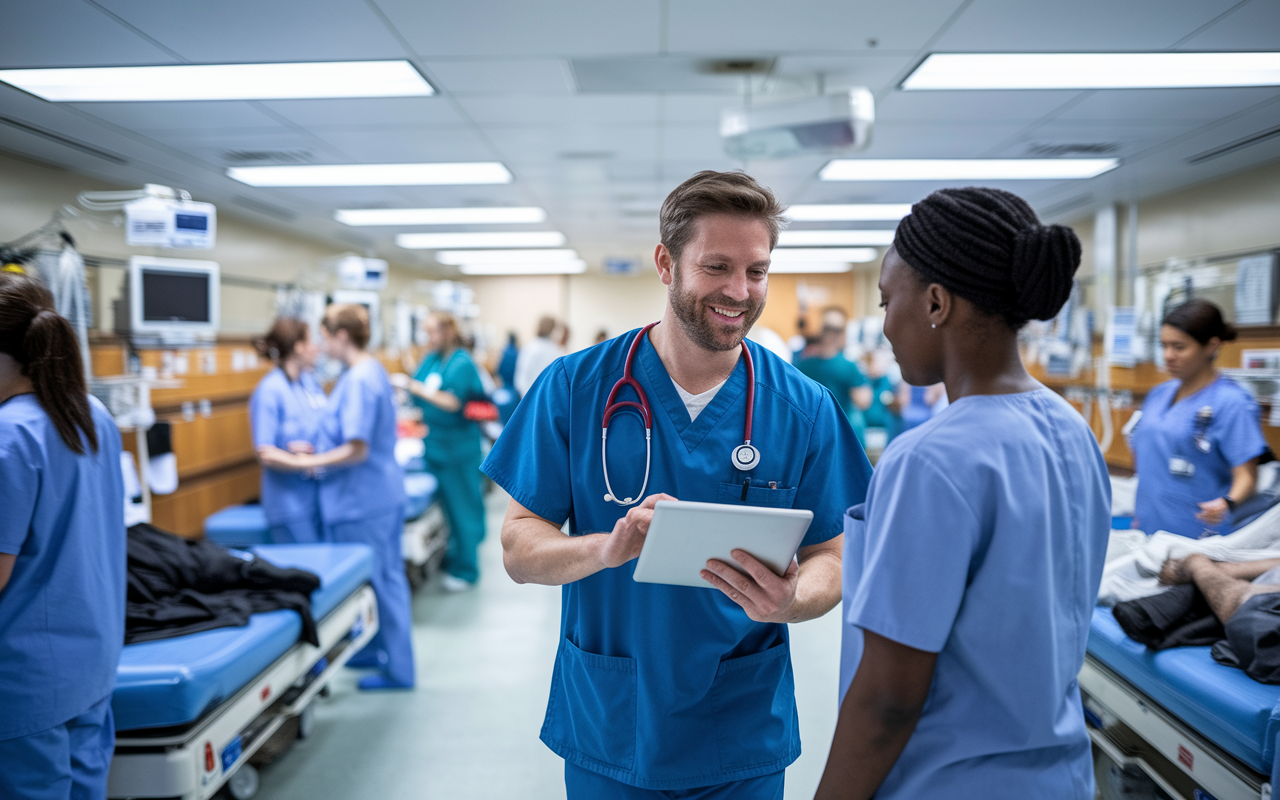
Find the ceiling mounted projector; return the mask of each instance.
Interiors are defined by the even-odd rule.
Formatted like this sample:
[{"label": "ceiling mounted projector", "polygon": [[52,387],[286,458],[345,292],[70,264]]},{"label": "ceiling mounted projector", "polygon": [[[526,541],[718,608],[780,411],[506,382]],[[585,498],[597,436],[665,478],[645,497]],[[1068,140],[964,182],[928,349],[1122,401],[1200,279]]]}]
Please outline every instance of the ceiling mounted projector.
[{"label": "ceiling mounted projector", "polygon": [[741,108],[726,109],[721,116],[721,133],[726,153],[736,159],[780,158],[804,154],[851,152],[865,148],[869,142],[875,115],[873,94],[865,88],[858,87],[840,93]]}]

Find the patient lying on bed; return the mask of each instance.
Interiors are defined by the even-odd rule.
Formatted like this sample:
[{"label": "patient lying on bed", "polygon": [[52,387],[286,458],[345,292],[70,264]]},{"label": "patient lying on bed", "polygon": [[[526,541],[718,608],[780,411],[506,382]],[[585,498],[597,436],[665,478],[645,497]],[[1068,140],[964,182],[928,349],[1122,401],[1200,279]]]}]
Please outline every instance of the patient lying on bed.
[{"label": "patient lying on bed", "polygon": [[1155,651],[1182,646],[1212,645],[1212,657],[1221,664],[1242,669],[1251,677],[1264,683],[1280,683],[1280,558],[1240,563],[1214,562],[1201,553],[1167,561],[1160,571],[1160,582],[1173,587],[1163,593],[1117,604],[1114,610],[1115,619],[1130,637]]}]

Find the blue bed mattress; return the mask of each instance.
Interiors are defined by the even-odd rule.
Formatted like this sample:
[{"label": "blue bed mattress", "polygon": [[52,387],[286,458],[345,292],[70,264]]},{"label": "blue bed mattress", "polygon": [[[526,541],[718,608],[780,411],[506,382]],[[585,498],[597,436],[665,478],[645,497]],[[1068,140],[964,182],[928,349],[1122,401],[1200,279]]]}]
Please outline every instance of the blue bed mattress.
[{"label": "blue bed mattress", "polygon": [[[294,645],[301,633],[301,620],[295,611],[281,610],[253,615],[247,626],[221,628],[169,639],[127,645],[122,652],[112,704],[117,730],[181,726],[198,720],[208,708],[234,695]],[[254,552],[278,566],[306,569],[320,575],[321,587],[312,593],[312,612],[318,622],[371,578],[374,554],[367,546],[356,544],[286,544],[255,546]]]},{"label": "blue bed mattress", "polygon": [[421,472],[419,473],[407,473],[404,478],[404,484],[406,497],[405,520],[414,520],[424,514],[433,501],[438,485],[437,477],[429,473]]},{"label": "blue bed mattress", "polygon": [[205,536],[216,543],[230,547],[242,547],[261,544],[266,544],[270,542],[269,526],[262,506],[257,504],[247,504],[227,507],[207,517],[204,523]]},{"label": "blue bed mattress", "polygon": [[1208,739],[1259,772],[1269,775],[1272,771],[1277,734],[1280,729],[1280,686],[1259,684],[1239,670],[1220,665],[1211,658],[1209,647],[1185,647],[1156,652],[1128,638],[1107,608],[1096,608],[1093,615],[1088,645],[1089,653]]}]

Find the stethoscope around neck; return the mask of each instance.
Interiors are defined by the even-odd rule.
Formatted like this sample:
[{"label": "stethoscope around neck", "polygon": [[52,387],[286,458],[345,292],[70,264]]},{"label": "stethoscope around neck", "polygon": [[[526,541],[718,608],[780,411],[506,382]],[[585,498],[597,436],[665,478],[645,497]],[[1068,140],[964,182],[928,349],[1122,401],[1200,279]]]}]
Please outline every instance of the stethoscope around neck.
[{"label": "stethoscope around neck", "polygon": [[[608,397],[602,423],[602,468],[607,491],[603,500],[625,507],[639,502],[644,498],[650,473],[652,449],[652,411],[646,395],[639,383],[632,375],[634,360],[641,341],[657,323],[651,323],[640,330],[631,344],[624,362],[623,375],[614,385]],[[607,463],[607,442],[609,425],[614,415],[628,410],[636,413],[642,418],[645,428],[646,450],[646,462],[644,480],[638,496],[619,499],[611,486]],[[755,388],[753,359],[744,339],[741,345],[747,380],[744,431],[744,443],[732,449],[731,460],[734,468],[743,472],[753,470],[760,462],[760,452],[751,443]],[[630,387],[637,396],[637,401],[617,400],[618,393],[625,387]]]}]

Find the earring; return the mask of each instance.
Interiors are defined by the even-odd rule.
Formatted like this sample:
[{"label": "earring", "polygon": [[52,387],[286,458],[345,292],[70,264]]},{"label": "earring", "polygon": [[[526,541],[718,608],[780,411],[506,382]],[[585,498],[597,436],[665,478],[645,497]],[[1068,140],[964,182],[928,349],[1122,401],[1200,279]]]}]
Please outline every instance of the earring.
[{"label": "earring", "polygon": [[931,328],[934,329],[936,329],[936,324],[931,324]]}]

